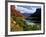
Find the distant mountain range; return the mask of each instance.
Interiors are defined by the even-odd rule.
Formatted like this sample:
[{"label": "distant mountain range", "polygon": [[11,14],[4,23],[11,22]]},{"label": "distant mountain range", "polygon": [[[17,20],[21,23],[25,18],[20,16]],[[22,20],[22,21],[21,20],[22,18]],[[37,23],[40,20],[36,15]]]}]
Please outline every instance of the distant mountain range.
[{"label": "distant mountain range", "polygon": [[22,15],[27,16],[28,16],[28,17],[32,15],[31,13],[22,13]]},{"label": "distant mountain range", "polygon": [[22,13],[22,15],[32,17],[40,17],[41,15],[41,8],[36,9],[36,12],[32,13],[34,14],[28,13]]}]

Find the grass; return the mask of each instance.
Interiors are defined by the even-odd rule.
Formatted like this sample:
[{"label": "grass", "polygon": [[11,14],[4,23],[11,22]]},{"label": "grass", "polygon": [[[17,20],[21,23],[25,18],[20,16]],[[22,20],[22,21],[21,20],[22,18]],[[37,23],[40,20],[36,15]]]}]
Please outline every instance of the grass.
[{"label": "grass", "polygon": [[41,24],[39,23],[35,23],[35,25],[30,25],[32,24],[28,25],[23,19],[25,18],[21,17],[17,17],[13,16],[11,18],[11,31],[14,31],[12,32],[17,31],[30,31],[41,30]]}]

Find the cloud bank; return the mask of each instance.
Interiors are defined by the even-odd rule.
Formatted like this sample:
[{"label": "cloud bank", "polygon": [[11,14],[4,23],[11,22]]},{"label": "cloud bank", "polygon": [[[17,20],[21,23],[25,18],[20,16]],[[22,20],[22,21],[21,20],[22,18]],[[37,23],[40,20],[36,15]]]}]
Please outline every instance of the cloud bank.
[{"label": "cloud bank", "polygon": [[17,6],[16,4],[16,10],[21,12],[22,13],[31,13],[31,14],[35,12],[37,8],[35,7],[30,7],[30,9],[23,7]]}]

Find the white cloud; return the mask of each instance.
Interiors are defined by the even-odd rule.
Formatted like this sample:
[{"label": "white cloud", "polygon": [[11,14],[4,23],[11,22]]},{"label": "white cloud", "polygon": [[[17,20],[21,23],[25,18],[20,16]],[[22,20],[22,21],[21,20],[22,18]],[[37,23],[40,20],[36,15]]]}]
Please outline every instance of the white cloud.
[{"label": "white cloud", "polygon": [[22,7],[20,7],[16,6],[16,10],[20,11],[22,13],[34,13],[36,10],[36,8],[30,7],[33,9],[29,9]]}]

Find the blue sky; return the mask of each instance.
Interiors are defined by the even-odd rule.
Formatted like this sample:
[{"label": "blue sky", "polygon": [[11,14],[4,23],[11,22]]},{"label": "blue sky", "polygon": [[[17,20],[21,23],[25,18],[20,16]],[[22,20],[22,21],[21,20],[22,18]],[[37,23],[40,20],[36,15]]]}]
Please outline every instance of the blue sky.
[{"label": "blue sky", "polygon": [[16,8],[16,10],[20,11],[22,13],[31,13],[31,14],[35,12],[37,8],[40,8],[40,6],[27,6],[21,5],[17,5]]}]

